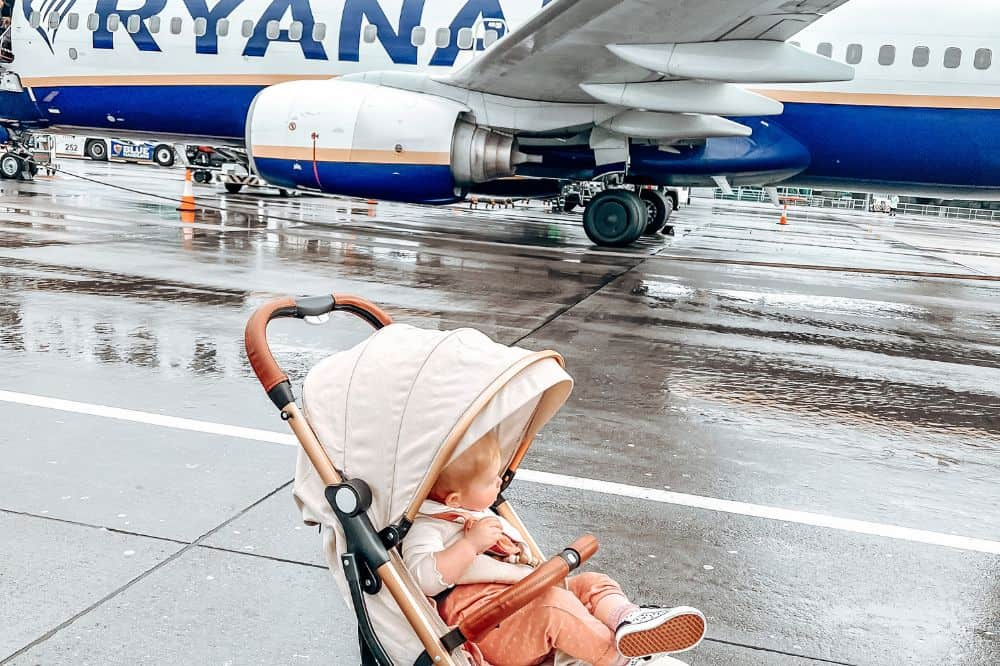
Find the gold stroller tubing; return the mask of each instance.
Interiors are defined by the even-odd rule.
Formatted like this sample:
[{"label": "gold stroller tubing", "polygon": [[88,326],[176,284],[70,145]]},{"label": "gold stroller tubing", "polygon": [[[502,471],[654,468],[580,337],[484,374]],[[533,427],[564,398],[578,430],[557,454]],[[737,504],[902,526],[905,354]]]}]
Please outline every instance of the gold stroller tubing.
[{"label": "gold stroller tubing", "polygon": [[325,485],[336,485],[342,483],[342,477],[336,469],[327,453],[310,426],[295,403],[290,403],[284,409],[282,413],[295,435],[314,468]]}]

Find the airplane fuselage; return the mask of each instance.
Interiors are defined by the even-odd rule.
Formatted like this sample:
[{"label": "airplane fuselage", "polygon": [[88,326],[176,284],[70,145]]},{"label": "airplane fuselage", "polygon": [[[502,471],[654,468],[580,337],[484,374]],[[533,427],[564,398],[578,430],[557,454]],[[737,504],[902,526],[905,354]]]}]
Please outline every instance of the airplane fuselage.
[{"label": "airplane fuselage", "polygon": [[[445,74],[476,57],[495,39],[524,22],[544,5],[543,0],[256,0],[221,0],[210,7],[207,0],[18,0],[14,16],[14,68],[27,89],[39,124],[74,131],[85,129],[119,134],[170,135],[239,142],[245,137],[247,112],[258,91],[277,82],[300,79],[322,79],[376,70],[394,70]],[[831,84],[786,85],[757,90],[786,104],[781,117],[742,119],[762,142],[779,127],[789,139],[754,154],[753,160],[725,159],[737,140],[710,138],[703,147],[678,155],[650,153],[645,176],[653,182],[694,183],[722,163],[734,174],[766,171],[767,158],[796,164],[800,172],[786,182],[846,189],[899,189],[927,194],[991,197],[1000,183],[1000,159],[991,148],[1000,137],[1000,59],[992,64],[1000,8],[965,1],[945,7],[935,0],[854,0],[794,38],[806,49],[847,61],[858,71],[854,81]],[[782,150],[798,150],[804,146],[804,156],[781,154]]]}]

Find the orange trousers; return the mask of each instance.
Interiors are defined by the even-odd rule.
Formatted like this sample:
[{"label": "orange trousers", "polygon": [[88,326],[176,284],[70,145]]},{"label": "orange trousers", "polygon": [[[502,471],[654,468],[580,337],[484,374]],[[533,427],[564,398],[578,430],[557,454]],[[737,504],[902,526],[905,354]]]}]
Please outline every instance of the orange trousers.
[{"label": "orange trousers", "polygon": [[[488,662],[494,666],[531,666],[542,663],[554,649],[595,666],[614,666],[624,661],[617,650],[612,623],[616,623],[624,608],[634,608],[614,580],[603,574],[588,572],[567,579],[567,588],[552,587],[534,601],[504,621],[477,645]],[[471,584],[456,586],[439,606],[439,613],[447,624],[454,626],[479,608],[490,603],[509,586],[504,584]]]}]

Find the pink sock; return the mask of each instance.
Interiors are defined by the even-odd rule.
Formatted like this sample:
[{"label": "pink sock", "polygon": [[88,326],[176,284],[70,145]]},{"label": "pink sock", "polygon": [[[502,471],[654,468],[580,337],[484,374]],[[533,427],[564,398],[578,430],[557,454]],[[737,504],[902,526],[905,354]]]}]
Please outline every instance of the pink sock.
[{"label": "pink sock", "polygon": [[628,598],[620,594],[611,594],[600,600],[595,606],[592,615],[612,630],[615,631],[625,616],[630,613],[640,608],[628,600]]}]

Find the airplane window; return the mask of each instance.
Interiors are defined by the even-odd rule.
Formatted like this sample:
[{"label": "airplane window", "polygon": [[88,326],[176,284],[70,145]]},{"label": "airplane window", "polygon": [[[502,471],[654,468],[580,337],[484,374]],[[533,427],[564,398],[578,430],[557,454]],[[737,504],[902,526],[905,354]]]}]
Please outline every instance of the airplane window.
[{"label": "airplane window", "polygon": [[96,13],[88,14],[86,26],[88,30],[93,31],[97,31],[99,23],[99,18]]},{"label": "airplane window", "polygon": [[207,19],[204,17],[199,17],[194,20],[194,32],[195,36],[199,37],[204,36],[207,32]]},{"label": "airplane window", "polygon": [[463,28],[458,31],[458,36],[457,40],[459,49],[465,50],[472,49],[474,42],[474,33],[472,28]]},{"label": "airplane window", "polygon": [[61,17],[58,11],[54,11],[49,14],[48,19],[48,26],[51,30],[59,27]]},{"label": "airplane window", "polygon": [[833,48],[831,43],[827,42],[822,42],[817,47],[817,53],[824,56],[829,58],[832,57]]},{"label": "airplane window", "polygon": [[913,66],[920,68],[926,67],[929,63],[930,57],[930,51],[929,47],[923,46],[919,46],[914,49],[912,61]]},{"label": "airplane window", "polygon": [[243,21],[241,29],[241,33],[243,37],[248,38],[252,36],[254,31],[254,22],[249,19]]},{"label": "airplane window", "polygon": [[116,31],[120,26],[120,16],[117,14],[109,14],[107,21],[107,30],[112,32]]},{"label": "airplane window", "polygon": [[955,47],[950,47],[945,50],[944,61],[944,65],[946,68],[953,69],[960,67],[962,58],[962,49]]},{"label": "airplane window", "polygon": [[426,41],[426,28],[422,26],[417,26],[413,28],[411,35],[411,46],[422,46]]},{"label": "airplane window", "polygon": [[372,24],[367,24],[364,29],[364,41],[367,43],[374,43],[377,38],[377,26]]},{"label": "airplane window", "polygon": [[160,17],[158,16],[151,16],[147,21],[148,29],[151,34],[155,34],[159,33],[161,24]]},{"label": "airplane window", "polygon": [[224,37],[228,36],[230,28],[230,24],[229,19],[222,18],[218,20],[216,26],[216,32],[219,37]]},{"label": "airplane window", "polygon": [[892,45],[884,45],[879,49],[878,61],[880,65],[886,66],[890,66],[894,64],[896,55],[896,47]]},{"label": "airplane window", "polygon": [[76,30],[79,25],[79,14],[75,13],[70,13],[67,18],[67,25],[68,29],[72,30]]},{"label": "airplane window", "polygon": [[275,40],[279,38],[280,34],[280,23],[276,20],[272,20],[267,23],[266,28],[266,35],[269,40]]},{"label": "airplane window", "polygon": [[990,68],[992,64],[992,50],[987,48],[981,48],[976,51],[974,61],[974,67],[978,70],[986,70]]},{"label": "airplane window", "polygon": [[863,46],[860,44],[855,43],[848,45],[846,52],[846,63],[853,65],[860,63],[863,57]]},{"label": "airplane window", "polygon": [[139,32],[141,20],[138,14],[134,14],[128,17],[126,28],[129,34],[135,34]]},{"label": "airplane window", "polygon": [[41,23],[41,14],[37,10],[32,12],[29,19],[29,23],[30,27],[34,28],[38,28]]},{"label": "airplane window", "polygon": [[325,23],[315,23],[313,30],[313,40],[319,42],[325,40],[326,32],[327,28]]},{"label": "airplane window", "polygon": [[435,45],[439,48],[445,48],[450,45],[451,37],[451,32],[449,28],[440,28],[436,31],[435,40]]},{"label": "airplane window", "polygon": [[171,34],[176,35],[181,34],[183,25],[182,19],[179,17],[172,17],[170,24],[170,30]]},{"label": "airplane window", "polygon": [[495,43],[499,38],[499,31],[495,30],[487,30],[485,34],[484,41],[484,46],[488,47]]},{"label": "airplane window", "polygon": [[302,39],[303,31],[304,27],[302,21],[293,21],[290,26],[289,31],[289,38],[293,41],[299,41]]}]

